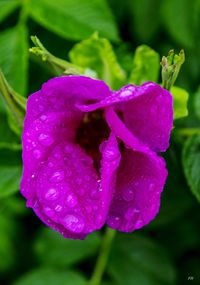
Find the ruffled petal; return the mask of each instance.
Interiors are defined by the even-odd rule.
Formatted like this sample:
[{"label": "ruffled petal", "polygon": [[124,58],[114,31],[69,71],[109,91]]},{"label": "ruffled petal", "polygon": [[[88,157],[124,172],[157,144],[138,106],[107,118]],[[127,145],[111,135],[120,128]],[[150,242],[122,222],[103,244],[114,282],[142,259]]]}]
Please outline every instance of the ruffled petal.
[{"label": "ruffled petal", "polygon": [[61,143],[55,147],[49,155],[47,159],[39,168],[32,179],[33,183],[32,185],[36,189],[29,189],[35,192],[34,200],[28,200],[28,206],[32,207],[35,212],[47,225],[59,231],[67,238],[82,239],[89,233],[102,227],[105,222],[107,212],[104,211],[104,204],[108,201],[104,201],[103,192],[100,185],[100,181],[97,173],[93,165],[92,159],[78,145],[70,143]]},{"label": "ruffled petal", "polygon": [[165,167],[165,163],[163,159],[159,157],[155,154],[154,156],[138,152],[132,151],[130,148],[124,151],[118,172],[115,195],[111,205],[107,221],[109,227],[125,232],[130,232],[140,228],[149,223],[153,219],[154,219],[159,210],[160,204],[160,196],[164,186],[167,175],[167,171]]},{"label": "ruffled petal", "polygon": [[[44,197],[50,188],[56,190],[50,186],[51,182],[47,176],[60,171],[64,177],[58,186],[58,193],[63,191],[62,198],[67,199],[68,192],[64,191],[65,186],[68,184],[68,190],[71,188],[71,193],[77,194],[73,187],[73,181],[69,180],[68,175],[72,172],[72,177],[87,177],[88,182],[76,182],[81,184],[76,188],[78,192],[83,191],[84,185],[88,196],[99,189],[98,177],[93,165],[92,159],[85,154],[84,151],[75,144],[76,131],[82,119],[84,114],[74,106],[78,103],[87,103],[99,100],[109,95],[109,88],[101,81],[79,76],[64,77],[54,78],[43,85],[41,91],[36,92],[28,98],[27,109],[22,138],[23,150],[23,174],[21,182],[21,192],[27,199],[27,206],[32,207],[41,219],[47,224],[58,230],[66,237],[78,238],[82,238],[88,233],[98,228],[102,225],[95,222],[95,218],[92,213],[100,207],[102,203],[101,199],[94,203],[91,197],[87,202],[84,198],[80,203],[80,217],[75,220],[75,207],[68,215],[67,204],[61,206],[66,208],[60,218],[65,218],[65,222],[61,221],[56,213],[52,214],[57,205],[47,202]],[[72,153],[68,155],[64,154],[64,148],[68,143],[72,146]],[[91,219],[87,219],[86,208],[91,208],[88,206],[94,206],[95,210],[91,209]],[[55,169],[50,167],[50,160],[54,158]],[[90,167],[83,164],[85,160],[91,161]],[[81,222],[85,225],[81,228]],[[64,157],[67,161],[64,163]],[[51,209],[47,215],[48,209]],[[71,224],[71,232],[69,228]],[[61,154],[58,153],[63,153],[63,158]],[[52,195],[54,196],[52,189]]]},{"label": "ruffled petal", "polygon": [[103,194],[103,199],[105,202],[105,212],[107,212],[108,213],[111,202],[112,199],[114,194],[116,183],[116,178],[117,170],[119,166],[121,158],[121,156],[120,151],[118,147],[118,143],[116,137],[113,132],[111,133],[108,140],[103,142],[100,147],[100,150],[102,154],[101,167],[101,186]]},{"label": "ruffled petal", "polygon": [[107,224],[112,228],[122,231],[129,232],[142,227],[150,222],[158,212],[160,203],[160,195],[163,189],[167,175],[167,172],[164,160],[147,147],[146,147],[138,140],[134,136],[126,127],[117,115],[113,109],[109,107],[106,110],[106,119],[113,133],[125,143],[126,147],[122,152],[122,159],[117,174],[116,190],[112,202],[107,219]]},{"label": "ruffled petal", "polygon": [[86,105],[79,105],[80,110],[85,111],[92,111],[97,109],[114,105],[123,112],[124,120],[126,125],[136,137],[153,150],[157,152],[164,151],[168,148],[169,144],[170,131],[171,131],[173,123],[173,106],[172,97],[170,93],[155,83],[148,82],[140,86],[127,85],[120,90],[112,93],[110,97],[105,97],[102,101],[88,106]]}]

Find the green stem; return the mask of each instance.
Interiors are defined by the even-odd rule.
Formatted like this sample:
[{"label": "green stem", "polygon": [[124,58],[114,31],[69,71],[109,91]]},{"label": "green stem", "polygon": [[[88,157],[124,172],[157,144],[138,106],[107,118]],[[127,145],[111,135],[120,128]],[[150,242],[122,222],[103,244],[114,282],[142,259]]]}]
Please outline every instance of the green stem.
[{"label": "green stem", "polygon": [[95,266],[94,271],[91,278],[89,282],[89,285],[100,285],[106,266],[112,243],[116,233],[116,231],[109,228],[107,228],[104,236],[102,240],[102,242],[99,255]]},{"label": "green stem", "polygon": [[176,132],[177,133],[180,135],[184,136],[188,136],[199,135],[200,133],[200,128],[179,128],[181,129],[177,129]]}]

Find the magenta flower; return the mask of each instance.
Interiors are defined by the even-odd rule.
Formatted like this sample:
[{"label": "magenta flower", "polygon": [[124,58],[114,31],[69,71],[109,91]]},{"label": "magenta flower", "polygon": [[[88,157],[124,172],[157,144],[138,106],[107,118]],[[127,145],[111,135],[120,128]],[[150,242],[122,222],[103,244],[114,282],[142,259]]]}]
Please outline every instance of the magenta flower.
[{"label": "magenta flower", "polygon": [[128,85],[116,92],[111,91],[104,82],[81,76],[57,77],[50,80],[42,86],[41,90],[31,95],[28,100],[22,140],[23,144],[23,175],[21,183],[21,192],[27,200],[27,206],[32,208],[44,223],[58,231],[67,238],[82,239],[88,234],[99,229],[106,223],[109,227],[126,232],[130,232],[140,228],[149,223],[159,211],[160,197],[167,175],[164,158],[158,156],[157,152],[165,151],[169,144],[169,138],[173,120],[172,101],[172,95],[155,83],[146,83],[141,86]]}]

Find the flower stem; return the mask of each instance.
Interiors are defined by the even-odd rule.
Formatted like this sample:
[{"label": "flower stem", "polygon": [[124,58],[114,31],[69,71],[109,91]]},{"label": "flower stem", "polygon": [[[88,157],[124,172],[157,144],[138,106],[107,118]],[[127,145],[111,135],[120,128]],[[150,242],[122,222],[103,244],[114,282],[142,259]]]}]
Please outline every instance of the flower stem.
[{"label": "flower stem", "polygon": [[107,228],[104,236],[102,240],[102,242],[99,255],[95,266],[94,271],[90,280],[88,284],[91,285],[100,285],[106,266],[112,243],[116,233],[116,231],[109,228]]}]

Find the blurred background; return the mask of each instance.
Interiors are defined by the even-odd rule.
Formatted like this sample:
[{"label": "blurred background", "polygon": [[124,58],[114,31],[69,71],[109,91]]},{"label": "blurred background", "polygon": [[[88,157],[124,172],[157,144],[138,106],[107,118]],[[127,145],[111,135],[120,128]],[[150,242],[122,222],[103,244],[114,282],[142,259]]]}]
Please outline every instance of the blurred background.
[{"label": "blurred background", "polygon": [[[142,44],[148,45],[162,56],[167,54],[171,48],[179,52],[182,47],[185,51],[186,59],[176,84],[189,92],[189,116],[183,119],[176,120],[170,148],[165,155],[169,171],[169,177],[162,198],[161,211],[155,220],[143,229],[131,234],[117,234],[112,247],[102,285],[145,285],[200,284],[200,208],[198,203],[200,187],[200,140],[198,135],[200,123],[200,92],[199,88],[200,60],[200,0],[194,0],[92,0],[0,0],[0,66],[10,84],[17,92],[26,97],[31,93],[39,89],[42,83],[55,75],[39,58],[27,51],[33,45],[30,40],[30,35],[37,35],[47,49],[58,57],[69,60],[68,54],[74,44],[89,37],[96,31],[111,42],[119,62],[127,74],[131,72],[135,49]],[[10,127],[2,98],[0,96],[0,285],[80,285],[85,284],[92,273],[104,230],[91,235],[84,241],[67,240],[52,230],[45,227],[32,211],[25,207],[25,201],[18,192],[21,173],[21,148],[19,132]],[[185,166],[183,160],[187,153],[192,153],[191,164],[195,167],[189,175],[193,180],[189,182],[190,188],[184,174]],[[196,198],[191,192],[196,192]]]}]

